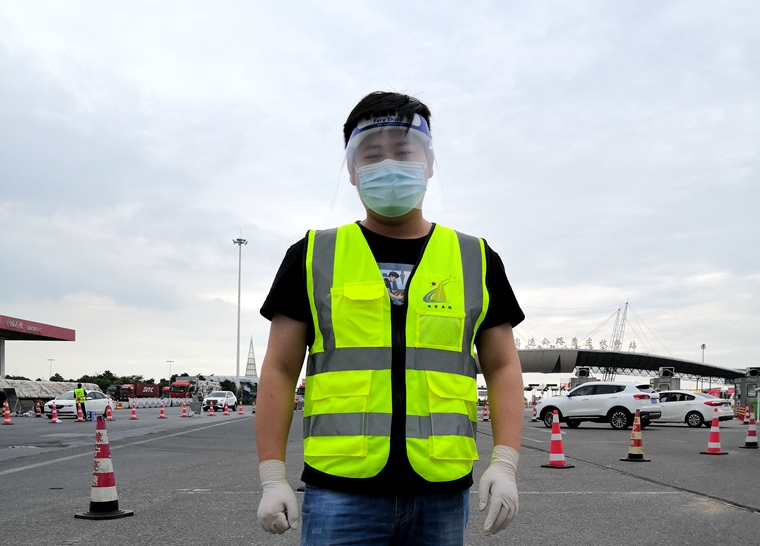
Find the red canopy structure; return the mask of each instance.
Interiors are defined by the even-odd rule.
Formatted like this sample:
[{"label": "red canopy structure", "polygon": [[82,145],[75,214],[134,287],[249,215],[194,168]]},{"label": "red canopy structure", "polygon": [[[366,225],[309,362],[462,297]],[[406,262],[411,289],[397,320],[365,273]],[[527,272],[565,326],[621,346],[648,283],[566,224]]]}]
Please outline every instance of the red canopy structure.
[{"label": "red canopy structure", "polygon": [[75,341],[75,331],[71,329],[45,324],[7,316],[0,315],[0,378],[5,377],[5,340],[60,341]]}]

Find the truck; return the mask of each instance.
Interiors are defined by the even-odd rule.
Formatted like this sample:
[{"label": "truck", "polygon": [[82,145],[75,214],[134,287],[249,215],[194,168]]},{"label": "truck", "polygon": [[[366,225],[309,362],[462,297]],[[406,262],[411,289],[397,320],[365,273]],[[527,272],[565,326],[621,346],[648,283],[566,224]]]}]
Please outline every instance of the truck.
[{"label": "truck", "polygon": [[193,386],[190,380],[177,380],[171,384],[171,398],[190,398],[193,388]]},{"label": "truck", "polygon": [[158,398],[160,394],[160,389],[157,384],[149,383],[134,383],[130,384],[119,385],[118,395],[118,399],[122,401],[127,401],[131,398]]}]

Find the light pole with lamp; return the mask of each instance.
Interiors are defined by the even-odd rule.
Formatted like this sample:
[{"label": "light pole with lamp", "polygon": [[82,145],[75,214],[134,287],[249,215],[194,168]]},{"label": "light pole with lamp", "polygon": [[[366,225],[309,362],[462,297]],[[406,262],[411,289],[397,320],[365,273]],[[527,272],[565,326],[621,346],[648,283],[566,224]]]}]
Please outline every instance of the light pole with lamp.
[{"label": "light pole with lamp", "polygon": [[[701,344],[702,356],[702,364],[704,364],[704,358],[706,346],[706,344]],[[711,389],[711,378],[710,376],[709,385],[709,389]]]},{"label": "light pole with lamp", "polygon": [[49,363],[49,381],[52,376],[52,364],[54,361],[54,359],[47,359]]},{"label": "light pole with lamp", "polygon": [[240,320],[241,298],[241,277],[242,255],[242,246],[247,244],[248,241],[239,237],[238,239],[233,240],[233,244],[239,245],[239,260],[238,283],[238,298],[237,321],[237,333],[236,356],[236,388],[240,389],[239,371],[240,367],[239,363],[240,359]]}]

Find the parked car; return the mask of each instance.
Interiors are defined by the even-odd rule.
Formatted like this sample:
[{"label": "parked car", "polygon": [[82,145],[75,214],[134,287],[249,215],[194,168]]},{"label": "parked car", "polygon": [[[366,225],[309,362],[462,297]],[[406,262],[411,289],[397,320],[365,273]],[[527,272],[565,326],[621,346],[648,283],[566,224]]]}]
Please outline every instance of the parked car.
[{"label": "parked car", "polygon": [[640,411],[642,429],[661,416],[659,397],[656,393],[652,393],[650,385],[640,385],[630,382],[605,381],[582,384],[565,394],[542,399],[536,405],[537,414],[547,428],[552,426],[553,412],[556,408],[559,415],[559,420],[571,428],[575,428],[585,421],[609,423],[613,429],[625,429],[632,425],[636,409]]},{"label": "parked car", "polygon": [[[70,390],[60,395],[56,398],[46,403],[44,407],[44,413],[47,418],[52,418],[52,411],[53,405],[55,405],[58,417],[76,417],[77,413],[74,391]],[[95,411],[96,415],[105,415],[107,404],[108,406],[111,399],[101,392],[95,391],[91,391],[86,394],[85,401],[85,409],[88,411]]]},{"label": "parked car", "polygon": [[212,403],[215,411],[223,409],[226,400],[229,409],[233,411],[237,410],[237,399],[235,394],[230,391],[212,391],[209,395],[204,398],[202,407],[203,411],[207,411]]},{"label": "parked car", "polygon": [[660,408],[662,413],[655,423],[685,423],[690,427],[711,426],[716,407],[718,410],[718,417],[720,421],[726,421],[734,418],[734,414],[729,401],[707,394],[681,390],[660,391]]}]

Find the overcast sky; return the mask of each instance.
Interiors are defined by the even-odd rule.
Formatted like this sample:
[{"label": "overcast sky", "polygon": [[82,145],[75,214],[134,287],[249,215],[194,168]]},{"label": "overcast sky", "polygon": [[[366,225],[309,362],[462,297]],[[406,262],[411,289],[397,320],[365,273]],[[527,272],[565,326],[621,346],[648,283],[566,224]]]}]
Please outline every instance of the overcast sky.
[{"label": "overcast sky", "polygon": [[[106,370],[161,379],[173,372],[235,374],[238,253],[233,238],[248,238],[242,257],[241,375],[252,337],[261,367],[270,325],[258,312],[286,249],[310,228],[328,228],[360,218],[332,213],[330,203],[341,172],[343,121],[358,100],[373,90],[393,90],[414,94],[433,110],[431,129],[448,208],[428,219],[483,238],[500,254],[527,320],[515,330],[521,341],[579,337],[581,342],[628,300],[631,305],[623,348],[635,340],[638,351],[700,361],[705,343],[705,362],[731,368],[760,364],[760,156],[760,5],[756,2],[352,2],[326,0],[311,2],[0,2],[0,314],[76,329],[77,342],[6,342],[7,374],[48,378],[49,366],[67,378]],[[613,319],[591,336],[594,346],[612,334]]]}]

